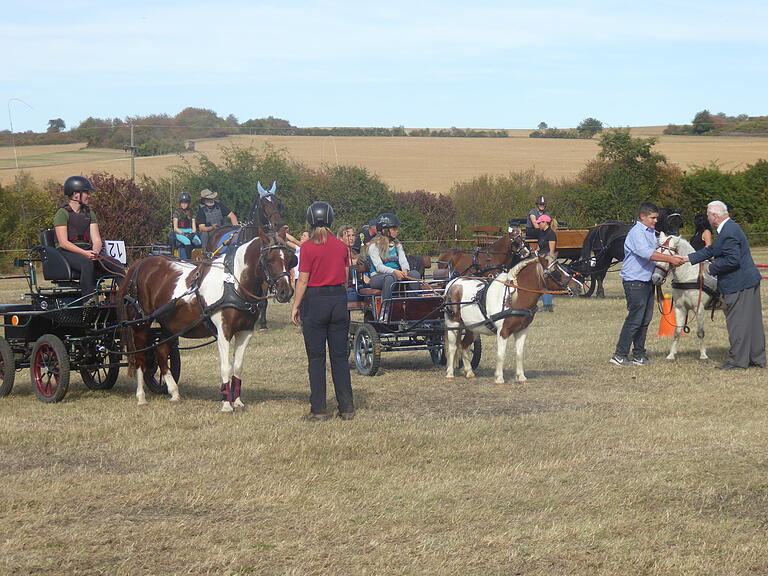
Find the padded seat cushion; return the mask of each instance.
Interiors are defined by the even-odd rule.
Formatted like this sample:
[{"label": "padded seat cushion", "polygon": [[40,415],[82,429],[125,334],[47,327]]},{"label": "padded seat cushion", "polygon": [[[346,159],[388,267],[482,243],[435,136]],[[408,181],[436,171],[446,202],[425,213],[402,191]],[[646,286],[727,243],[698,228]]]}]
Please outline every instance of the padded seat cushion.
[{"label": "padded seat cushion", "polygon": [[370,296],[381,295],[382,291],[378,289],[368,288],[361,288],[357,290],[358,294],[366,296]]}]

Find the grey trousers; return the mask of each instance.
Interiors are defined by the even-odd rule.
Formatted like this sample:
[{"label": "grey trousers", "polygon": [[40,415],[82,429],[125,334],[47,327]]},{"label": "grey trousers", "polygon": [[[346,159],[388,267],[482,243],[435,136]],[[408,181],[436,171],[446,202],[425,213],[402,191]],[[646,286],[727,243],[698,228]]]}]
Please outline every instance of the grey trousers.
[{"label": "grey trousers", "polygon": [[724,295],[726,307],[726,321],[730,345],[728,356],[728,363],[740,367],[745,368],[751,365],[766,366],[765,339],[761,304],[760,283],[754,287],[734,293]]}]

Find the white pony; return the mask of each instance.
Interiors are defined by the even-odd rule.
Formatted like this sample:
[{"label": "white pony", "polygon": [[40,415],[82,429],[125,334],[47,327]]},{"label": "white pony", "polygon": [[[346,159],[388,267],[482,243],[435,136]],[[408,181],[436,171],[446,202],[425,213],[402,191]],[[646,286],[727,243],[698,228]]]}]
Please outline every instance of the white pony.
[{"label": "white pony", "polygon": [[449,283],[445,292],[446,309],[445,316],[446,335],[445,340],[447,367],[446,378],[454,379],[454,369],[458,359],[456,353],[460,343],[466,378],[475,378],[471,365],[470,346],[478,334],[497,334],[497,347],[495,377],[495,384],[504,384],[503,368],[508,337],[514,335],[516,350],[516,379],[522,383],[527,380],[523,368],[523,354],[528,328],[533,320],[541,293],[548,291],[572,294],[585,292],[585,286],[579,281],[559,262],[542,256],[530,258],[519,263],[507,272],[503,272],[494,278],[481,279],[459,277]]},{"label": "white pony", "polygon": [[[675,315],[675,328],[674,337],[667,360],[675,360],[680,335],[686,326],[688,311],[695,311],[698,326],[697,333],[700,349],[700,360],[708,359],[704,342],[704,334],[705,308],[709,308],[710,301],[717,295],[717,279],[708,273],[708,262],[695,265],[686,263],[678,267],[672,267],[671,271],[672,279],[672,288],[671,292]],[[667,253],[677,253],[681,255],[687,255],[695,251],[688,241],[679,236],[667,236],[662,232],[659,239],[660,244],[656,251]],[[666,262],[656,262],[656,267],[652,277],[653,284],[657,286],[663,284],[670,269],[670,264]]]}]

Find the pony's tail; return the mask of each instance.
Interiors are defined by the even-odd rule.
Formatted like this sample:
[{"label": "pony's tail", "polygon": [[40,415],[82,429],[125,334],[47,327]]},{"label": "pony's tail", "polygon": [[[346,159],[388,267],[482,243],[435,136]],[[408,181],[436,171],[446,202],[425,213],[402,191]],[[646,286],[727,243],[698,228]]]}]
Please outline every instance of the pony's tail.
[{"label": "pony's tail", "polygon": [[122,349],[126,352],[129,376],[135,376],[136,372],[135,351],[135,345],[133,335],[133,329],[125,323],[129,320],[129,317],[126,301],[126,296],[129,296],[129,290],[133,283],[133,277],[135,273],[134,266],[131,266],[126,273],[126,278],[119,290],[117,306],[118,319],[121,325],[121,343]]}]

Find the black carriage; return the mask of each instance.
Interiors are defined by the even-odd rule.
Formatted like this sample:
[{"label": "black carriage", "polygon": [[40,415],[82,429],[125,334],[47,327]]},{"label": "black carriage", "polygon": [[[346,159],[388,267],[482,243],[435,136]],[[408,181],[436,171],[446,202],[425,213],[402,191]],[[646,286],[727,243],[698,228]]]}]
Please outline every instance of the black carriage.
[{"label": "black carriage", "polygon": [[[10,394],[18,371],[29,368],[33,391],[42,402],[51,403],[61,401],[68,391],[71,371],[78,371],[87,388],[94,390],[110,390],[117,381],[120,368],[127,365],[121,353],[120,333],[117,316],[117,285],[115,276],[105,276],[99,279],[94,297],[86,304],[81,297],[77,271],[72,271],[67,261],[55,247],[53,229],[41,232],[41,245],[31,249],[27,257],[15,259],[15,265],[23,271],[21,275],[8,278],[25,278],[29,286],[20,303],[0,304],[0,312],[4,334],[0,341],[0,397]],[[153,392],[161,393],[165,391],[154,363],[154,355],[148,350],[149,368],[144,376],[145,383]],[[170,361],[172,374],[178,380],[181,367],[177,341],[172,348]],[[158,342],[164,336],[159,329],[153,331],[154,343]],[[42,268],[42,274],[45,284],[38,281],[38,268]]]},{"label": "black carriage", "polygon": [[[382,352],[423,350],[428,352],[433,363],[437,366],[444,366],[446,362],[444,347],[445,328],[443,302],[448,270],[437,270],[420,281],[403,281],[394,283],[391,300],[383,300],[381,290],[368,288],[363,281],[363,271],[359,268],[354,275],[353,285],[359,301],[347,303],[352,317],[350,325],[350,351],[356,370],[362,375],[373,376],[379,371]],[[481,341],[477,338],[473,346],[472,367],[476,368],[479,364],[482,352]],[[425,256],[425,267],[428,271],[432,263]]]}]

